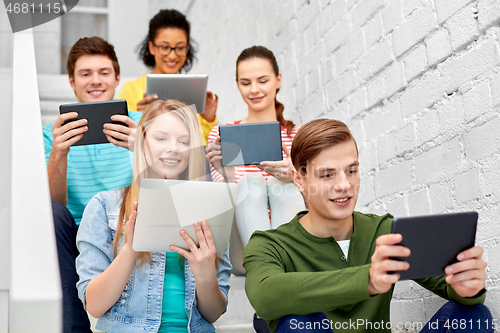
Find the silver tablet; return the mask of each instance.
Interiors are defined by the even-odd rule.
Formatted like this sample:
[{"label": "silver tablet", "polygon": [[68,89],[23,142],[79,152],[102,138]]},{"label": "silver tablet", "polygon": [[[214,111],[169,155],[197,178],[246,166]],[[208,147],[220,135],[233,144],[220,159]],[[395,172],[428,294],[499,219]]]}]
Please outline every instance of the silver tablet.
[{"label": "silver tablet", "polygon": [[206,96],[207,91],[208,75],[204,74],[148,74],[147,78],[146,95],[148,96],[157,94],[159,99],[162,100],[175,99],[190,105],[195,105],[197,113],[203,113],[205,108]]},{"label": "silver tablet", "polygon": [[191,181],[156,179],[145,179],[141,181],[138,205],[138,212],[132,245],[135,251],[160,252],[171,252],[169,245],[176,245],[187,249],[187,245],[178,232],[183,228],[198,245],[198,241],[193,226],[193,222],[207,220],[216,246],[217,253],[224,253],[228,248],[238,191],[237,184],[200,181]]}]

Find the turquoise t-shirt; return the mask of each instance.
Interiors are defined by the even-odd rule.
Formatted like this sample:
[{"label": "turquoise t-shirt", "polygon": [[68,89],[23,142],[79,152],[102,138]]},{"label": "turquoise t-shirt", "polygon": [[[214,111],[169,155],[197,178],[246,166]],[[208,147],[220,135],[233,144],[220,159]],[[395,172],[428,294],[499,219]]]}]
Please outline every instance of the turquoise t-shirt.
[{"label": "turquoise t-shirt", "polygon": [[[110,143],[92,145],[72,146],[68,155],[67,175],[68,201],[67,207],[72,214],[77,225],[79,225],[85,207],[93,196],[102,191],[107,191],[125,187],[131,184],[132,178],[132,160],[133,154],[124,148],[118,147]],[[44,141],[47,166],[51,151],[53,138],[52,133],[52,126],[53,122],[43,126]],[[134,121],[139,122],[142,112],[129,111],[129,115]]]},{"label": "turquoise t-shirt", "polygon": [[185,293],[184,270],[184,265],[182,260],[179,260],[179,254],[172,252],[166,253],[164,285],[163,290],[162,309],[161,324],[158,333],[187,333],[188,319],[185,310]]}]

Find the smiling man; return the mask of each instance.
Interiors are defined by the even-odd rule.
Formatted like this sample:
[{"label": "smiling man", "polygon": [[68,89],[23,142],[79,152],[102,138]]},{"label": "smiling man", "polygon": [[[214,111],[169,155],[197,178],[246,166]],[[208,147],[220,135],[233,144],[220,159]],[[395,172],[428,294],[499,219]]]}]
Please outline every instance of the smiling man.
[{"label": "smiling man", "polygon": [[[409,249],[397,245],[402,239],[401,235],[390,234],[392,217],[389,213],[382,216],[354,212],[360,185],[358,153],[356,142],[346,125],[338,120],[318,119],[305,124],[299,129],[292,143],[291,158],[294,166],[293,177],[295,184],[308,203],[309,211],[299,212],[292,221],[273,230],[255,232],[245,249],[244,260],[247,296],[258,315],[267,320],[272,332],[333,332],[364,332],[371,331],[390,332],[390,306],[394,285],[401,276],[390,272],[409,269],[408,262],[391,260],[390,257],[407,257],[410,253]],[[467,331],[493,332],[491,315],[486,307],[481,304],[485,298],[486,263],[482,258],[483,248],[476,246],[457,255],[458,262],[445,268],[446,276],[414,280],[419,284],[451,302],[442,307],[424,328],[424,332],[437,332],[437,317],[449,319],[448,323],[473,320],[476,325]],[[484,325],[478,328],[477,319]],[[491,330],[484,330],[487,323]]]},{"label": "smiling man", "polygon": [[[54,221],[63,294],[63,322],[64,332],[90,332],[90,323],[77,294],[76,284],[78,277],[75,268],[75,259],[78,254],[76,247],[76,233],[85,207],[91,198],[99,192],[112,190],[130,185],[132,178],[132,169],[128,145],[129,134],[135,129],[142,113],[138,112],[129,112],[129,117],[121,115],[113,116],[112,120],[121,121],[128,126],[105,124],[103,130],[110,142],[105,144],[72,146],[85,135],[87,120],[83,119],[65,124],[66,120],[78,117],[74,112],[58,116],[56,120],[43,127],[44,141],[48,174]],[[67,63],[69,82],[79,103],[98,102],[112,100],[120,80],[120,68],[113,46],[100,37],[80,38],[70,50]]]}]

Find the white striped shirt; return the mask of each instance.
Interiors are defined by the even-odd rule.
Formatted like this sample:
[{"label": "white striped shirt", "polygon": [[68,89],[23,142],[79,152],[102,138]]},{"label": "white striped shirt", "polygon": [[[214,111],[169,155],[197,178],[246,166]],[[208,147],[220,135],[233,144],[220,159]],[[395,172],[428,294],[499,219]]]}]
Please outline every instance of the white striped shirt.
[{"label": "white striped shirt", "polygon": [[[245,166],[235,166],[235,182],[238,183],[243,176],[248,173],[260,173],[267,180],[270,176],[269,174],[260,169],[256,166],[252,165]],[[294,126],[288,134],[285,127],[281,124],[281,134],[282,142],[287,146],[288,150],[291,150],[292,141],[300,126]],[[223,182],[223,177],[210,163],[210,168],[211,174],[213,181],[219,182]],[[219,134],[219,125],[216,125],[211,131],[208,137],[208,143],[214,142]],[[231,125],[240,124],[241,120],[238,121],[230,122],[225,125]],[[283,151],[283,159],[287,158],[286,154]]]}]

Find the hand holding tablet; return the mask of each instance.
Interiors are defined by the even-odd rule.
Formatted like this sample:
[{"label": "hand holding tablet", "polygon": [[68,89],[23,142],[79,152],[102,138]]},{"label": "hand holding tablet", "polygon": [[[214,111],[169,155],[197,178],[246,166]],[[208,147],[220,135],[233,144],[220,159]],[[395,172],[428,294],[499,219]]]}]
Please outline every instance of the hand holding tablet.
[{"label": "hand holding tablet", "polygon": [[[107,136],[114,136],[115,145],[125,146],[126,141],[128,140],[128,134],[136,127],[136,123],[128,117],[127,104],[125,100],[112,101],[89,103],[66,104],[60,106],[60,111],[61,115],[71,113],[74,117],[68,116],[63,117],[65,120],[61,127],[62,131],[67,130],[64,135],[72,140],[72,146],[107,143],[109,143]],[[87,128],[75,131],[68,131],[77,128],[85,124]],[[74,136],[84,134],[79,139]],[[120,139],[123,143],[119,144]]]}]

